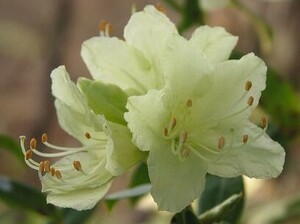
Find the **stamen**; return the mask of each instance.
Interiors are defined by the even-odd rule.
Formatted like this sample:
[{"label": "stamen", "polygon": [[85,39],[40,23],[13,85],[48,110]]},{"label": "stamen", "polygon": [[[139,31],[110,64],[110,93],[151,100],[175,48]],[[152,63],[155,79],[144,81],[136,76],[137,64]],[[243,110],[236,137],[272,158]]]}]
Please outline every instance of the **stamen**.
[{"label": "stamen", "polygon": [[44,172],[45,172],[49,173],[50,171],[50,162],[51,161],[48,160],[44,161]]},{"label": "stamen", "polygon": [[250,106],[252,106],[254,101],[254,97],[252,96],[251,95],[248,99],[247,104]]},{"label": "stamen", "polygon": [[177,123],[177,121],[175,117],[172,117],[174,118],[170,121],[168,130],[173,130],[175,127]]},{"label": "stamen", "polygon": [[89,132],[86,132],[85,135],[86,138],[89,139],[91,138],[91,136]]},{"label": "stamen", "polygon": [[245,90],[248,91],[250,90],[252,86],[252,82],[251,81],[247,81],[245,85]]},{"label": "stamen", "polygon": [[44,172],[45,168],[44,163],[44,161],[41,161],[39,165],[39,170],[41,173]]},{"label": "stamen", "polygon": [[162,4],[158,3],[155,5],[155,8],[159,11],[164,14],[166,14],[166,9]]},{"label": "stamen", "polygon": [[37,145],[37,140],[34,138],[33,137],[30,141],[30,149],[36,149]]},{"label": "stamen", "polygon": [[112,29],[112,25],[108,22],[105,20],[101,20],[103,21],[100,21],[99,27],[100,35],[104,36],[108,36],[106,37],[110,36]]},{"label": "stamen", "polygon": [[190,99],[188,99],[186,103],[187,108],[188,107],[192,107],[192,100]]},{"label": "stamen", "polygon": [[33,151],[32,150],[28,150],[25,155],[25,159],[28,160],[32,157],[33,153]]},{"label": "stamen", "polygon": [[263,115],[261,119],[261,125],[264,130],[267,126],[267,119],[265,115]]},{"label": "stamen", "polygon": [[181,131],[179,138],[179,142],[176,148],[177,148],[176,151],[180,152],[182,148],[184,143],[186,142],[187,136],[187,132],[185,131]]},{"label": "stamen", "polygon": [[223,149],[225,145],[225,138],[222,136],[221,136],[218,141],[218,149]]},{"label": "stamen", "polygon": [[55,176],[59,179],[63,178],[62,177],[61,172],[59,170],[55,170]]},{"label": "stamen", "polygon": [[249,137],[248,135],[244,135],[243,138],[243,142],[245,145],[248,141]]},{"label": "stamen", "polygon": [[73,161],[73,167],[78,171],[82,171],[82,167],[80,161]]},{"label": "stamen", "polygon": [[168,129],[165,127],[163,130],[164,136],[167,137],[168,135]]},{"label": "stamen", "polygon": [[51,167],[50,172],[51,176],[54,177],[56,172],[55,168],[53,167]]},{"label": "stamen", "polygon": [[189,148],[185,147],[184,148],[181,153],[182,156],[185,157],[189,157],[189,156],[191,152],[191,150]]},{"label": "stamen", "polygon": [[41,137],[41,139],[42,143],[46,143],[48,140],[48,135],[45,133],[43,133]]}]

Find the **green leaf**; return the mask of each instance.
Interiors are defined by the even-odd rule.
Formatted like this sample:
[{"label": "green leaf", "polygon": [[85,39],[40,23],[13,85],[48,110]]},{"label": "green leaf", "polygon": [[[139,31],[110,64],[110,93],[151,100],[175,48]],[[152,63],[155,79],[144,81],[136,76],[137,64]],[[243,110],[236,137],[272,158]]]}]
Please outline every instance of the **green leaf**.
[{"label": "green leaf", "polygon": [[88,220],[92,215],[95,212],[96,208],[97,207],[93,207],[95,208],[87,210],[79,211],[72,209],[64,209],[63,212],[63,222],[61,223],[67,224],[71,224],[78,223],[83,224],[87,222]]},{"label": "green leaf", "polygon": [[17,157],[19,160],[23,162],[24,158],[24,156],[22,152],[20,147],[16,141],[8,136],[4,135],[0,135],[0,148],[2,148],[8,151]]},{"label": "green leaf", "polygon": [[[144,184],[150,183],[150,181],[148,173],[148,168],[146,163],[141,163],[135,170],[131,178],[130,185],[129,183],[129,188],[131,188]],[[139,196],[135,196],[137,197],[131,197],[130,200],[133,204],[141,197]]]},{"label": "green leaf", "polygon": [[[230,213],[230,212],[234,206],[235,207],[240,201],[241,198],[242,200],[243,194],[241,193],[239,194],[235,194],[230,197],[224,201],[220,204],[209,210],[203,213],[198,217],[199,219],[201,224],[208,224],[217,222],[221,221],[223,223],[231,223],[233,222],[229,222],[227,218]],[[238,221],[236,220],[234,223],[235,223]]]},{"label": "green leaf", "polygon": [[128,97],[122,89],[115,85],[111,84],[106,84],[99,81],[94,81],[84,78],[80,78],[78,81],[79,86],[86,98],[88,102],[89,107],[97,114],[103,114],[106,118],[106,119],[115,123],[126,125],[126,121],[125,121],[123,116],[126,111],[126,105]]},{"label": "green leaf", "polygon": [[[198,214],[202,214],[220,204],[233,195],[236,194],[244,193],[244,187],[243,180],[241,176],[233,178],[223,178],[208,174],[206,178],[205,189],[199,201],[199,205]],[[225,221],[231,223],[236,223],[242,214],[244,202],[244,196],[237,203],[225,212],[219,221]]]},{"label": "green leaf", "polygon": [[185,0],[184,4],[182,8],[181,15],[182,13],[182,20],[179,26],[178,27],[179,32],[181,33],[183,32],[192,26],[196,24],[199,25],[203,25],[204,23],[204,16],[203,12],[199,6],[198,1],[199,0]]},{"label": "green leaf", "polygon": [[180,212],[175,214],[171,221],[171,224],[201,224],[197,217],[194,213],[190,206],[184,209],[184,210]]},{"label": "green leaf", "polygon": [[2,176],[2,178],[0,175],[0,199],[9,205],[14,206],[16,206],[25,209],[32,210],[41,214],[46,215],[52,215],[54,212],[54,206],[46,204],[46,196],[39,191],[27,185],[22,184],[18,182],[14,181]]},{"label": "green leaf", "polygon": [[298,95],[294,88],[287,81],[282,79],[276,71],[270,68],[269,69],[267,75],[267,86],[261,97],[261,103],[264,108],[268,113],[272,115],[272,118],[279,126],[284,127],[285,130],[292,131],[296,132],[300,130],[300,100]]}]

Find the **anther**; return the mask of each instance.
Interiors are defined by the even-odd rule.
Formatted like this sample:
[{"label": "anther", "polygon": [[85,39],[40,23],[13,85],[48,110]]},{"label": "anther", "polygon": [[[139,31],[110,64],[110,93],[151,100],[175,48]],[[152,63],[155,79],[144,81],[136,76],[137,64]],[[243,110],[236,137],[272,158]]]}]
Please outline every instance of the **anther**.
[{"label": "anther", "polygon": [[56,171],[54,167],[51,167],[50,172],[51,176],[55,176]]},{"label": "anther", "polygon": [[248,99],[247,104],[250,106],[252,106],[254,101],[254,97],[252,96],[251,95]]},{"label": "anther", "polygon": [[112,25],[107,21],[106,20],[102,20],[101,22],[100,20],[99,27],[99,31],[105,33],[108,37],[109,33],[110,35],[112,30]]},{"label": "anther", "polygon": [[73,161],[73,167],[78,171],[82,171],[82,167],[80,161]]},{"label": "anther", "polygon": [[267,126],[267,119],[265,115],[263,115],[261,119],[261,125],[264,130]]},{"label": "anther", "polygon": [[55,176],[59,179],[63,178],[62,177],[61,172],[59,170],[55,170]]},{"label": "anther", "polygon": [[252,86],[252,82],[251,81],[247,81],[245,85],[245,90],[248,91],[250,90]]},{"label": "anther", "polygon": [[187,138],[187,132],[186,131],[182,131],[180,134],[180,142],[185,143],[185,142]]},{"label": "anther", "polygon": [[189,148],[185,147],[182,152],[182,156],[185,157],[189,157],[191,150]]},{"label": "anther", "polygon": [[218,141],[218,149],[223,149],[225,145],[225,138],[222,136],[221,136]]},{"label": "anther", "polygon": [[158,3],[155,5],[155,7],[156,9],[164,14],[166,14],[166,9],[162,4]]},{"label": "anther", "polygon": [[30,141],[30,149],[36,149],[37,145],[37,140],[34,138],[33,137]]},{"label": "anther", "polygon": [[243,138],[243,142],[245,145],[248,141],[249,137],[248,135],[244,135]]},{"label": "anther", "polygon": [[192,105],[192,100],[190,99],[188,99],[186,103],[187,108],[188,107],[191,107]]},{"label": "anther", "polygon": [[50,162],[51,161],[48,160],[44,161],[44,172],[45,172],[49,173],[50,171]]},{"label": "anther", "polygon": [[28,160],[32,157],[33,153],[33,151],[31,150],[29,150],[26,152],[25,159]]},{"label": "anther", "polygon": [[168,129],[166,127],[163,129],[164,135],[166,138],[168,135]]},{"label": "anther", "polygon": [[169,126],[169,130],[173,130],[175,127],[177,123],[177,121],[175,117],[173,117],[173,118],[170,122]]},{"label": "anther", "polygon": [[41,173],[44,172],[44,168],[45,170],[44,165],[44,161],[41,161],[39,164],[39,170]]},{"label": "anther", "polygon": [[43,133],[41,139],[43,144],[44,143],[48,141],[48,135],[45,133]]},{"label": "anther", "polygon": [[89,132],[86,132],[85,135],[86,138],[89,139],[91,138],[91,136]]}]

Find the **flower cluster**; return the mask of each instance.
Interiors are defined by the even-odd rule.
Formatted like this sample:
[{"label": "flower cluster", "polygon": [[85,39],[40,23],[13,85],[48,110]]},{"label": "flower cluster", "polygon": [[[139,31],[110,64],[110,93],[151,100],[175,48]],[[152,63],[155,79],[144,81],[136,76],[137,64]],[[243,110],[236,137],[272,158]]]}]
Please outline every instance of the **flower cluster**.
[{"label": "flower cluster", "polygon": [[[85,41],[82,46],[82,57],[94,80],[80,78],[75,86],[63,66],[52,71],[52,87],[59,123],[64,130],[81,142],[83,146],[79,148],[68,148],[56,146],[49,143],[46,135],[42,135],[42,142],[48,147],[60,152],[43,153],[37,150],[35,138],[30,141],[30,149],[26,151],[24,142],[26,137],[21,136],[21,144],[27,164],[34,169],[38,170],[44,192],[48,193],[47,201],[58,206],[75,208],[79,210],[93,207],[106,193],[114,177],[122,174],[139,162],[145,160],[148,166],[150,180],[152,185],[151,194],[161,210],[176,212],[181,210],[202,194],[207,173],[225,177],[233,177],[241,175],[257,178],[272,178],[278,176],[282,170],[285,154],[283,148],[266,134],[267,118],[262,115],[260,127],[250,122],[249,117],[257,105],[265,85],[267,68],[262,60],[253,54],[249,54],[236,61],[228,59],[238,39],[219,27],[202,26],[195,30],[190,39],[180,36],[174,24],[161,12],[152,6],[147,6],[144,10],[133,14],[124,30],[124,40],[109,36],[108,28],[98,36]],[[47,159],[38,163],[32,158],[34,154],[45,158],[63,157],[53,164]]]}]

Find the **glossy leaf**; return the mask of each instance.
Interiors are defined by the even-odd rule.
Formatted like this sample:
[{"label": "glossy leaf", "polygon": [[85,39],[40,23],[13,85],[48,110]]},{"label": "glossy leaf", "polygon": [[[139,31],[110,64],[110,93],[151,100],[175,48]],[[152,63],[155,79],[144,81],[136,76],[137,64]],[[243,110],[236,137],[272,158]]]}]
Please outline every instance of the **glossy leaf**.
[{"label": "glossy leaf", "polygon": [[184,210],[180,212],[175,214],[171,221],[171,224],[201,224],[197,217],[194,213],[190,206],[184,209]]},{"label": "glossy leaf", "polygon": [[[220,204],[230,197],[234,194],[244,193],[244,187],[243,180],[241,176],[233,178],[223,178],[211,175],[207,175],[206,180],[205,189],[199,201],[199,205],[198,214],[202,214]],[[244,200],[243,196],[234,206],[227,210],[222,217],[222,221],[225,221],[231,223],[236,223],[240,216],[243,210]]]},{"label": "glossy leaf", "polygon": [[25,209],[33,210],[34,211],[44,215],[52,215],[54,212],[54,206],[47,204],[45,195],[43,194],[39,191],[27,185],[14,181],[2,176],[1,178],[0,176],[0,199],[9,205],[19,207]]}]

